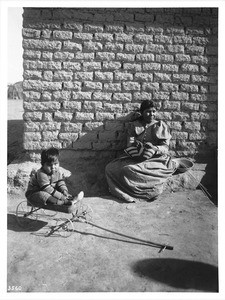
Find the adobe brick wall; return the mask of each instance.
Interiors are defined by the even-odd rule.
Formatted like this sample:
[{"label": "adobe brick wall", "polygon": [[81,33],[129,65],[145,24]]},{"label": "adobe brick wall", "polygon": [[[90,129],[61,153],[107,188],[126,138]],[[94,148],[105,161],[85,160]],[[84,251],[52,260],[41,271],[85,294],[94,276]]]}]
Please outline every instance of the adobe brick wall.
[{"label": "adobe brick wall", "polygon": [[172,132],[171,155],[196,157],[214,151],[217,147],[217,116],[218,12],[216,8],[88,8],[24,8],[23,20],[24,76],[23,86],[24,104],[24,149],[34,158],[41,150],[52,145],[64,149],[76,151],[76,156],[93,157],[98,153],[98,158],[114,155],[124,148],[126,125],[132,111],[139,107],[141,101],[145,99],[157,100],[159,109],[158,117],[169,124]]}]

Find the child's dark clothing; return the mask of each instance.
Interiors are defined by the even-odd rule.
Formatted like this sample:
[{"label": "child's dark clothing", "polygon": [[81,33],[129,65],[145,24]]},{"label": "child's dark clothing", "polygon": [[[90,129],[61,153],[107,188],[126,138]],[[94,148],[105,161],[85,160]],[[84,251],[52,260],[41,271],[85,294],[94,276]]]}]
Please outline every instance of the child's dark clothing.
[{"label": "child's dark clothing", "polygon": [[52,197],[56,198],[56,204],[58,199],[59,200],[63,197],[64,197],[63,193],[64,191],[68,192],[64,179],[60,170],[54,171],[52,175],[48,175],[44,170],[45,169],[41,168],[36,171],[36,172],[30,179],[28,186],[28,188],[25,195],[26,195],[27,199],[31,201],[32,203],[32,200],[36,202],[37,201],[46,204],[48,198],[52,196]]}]

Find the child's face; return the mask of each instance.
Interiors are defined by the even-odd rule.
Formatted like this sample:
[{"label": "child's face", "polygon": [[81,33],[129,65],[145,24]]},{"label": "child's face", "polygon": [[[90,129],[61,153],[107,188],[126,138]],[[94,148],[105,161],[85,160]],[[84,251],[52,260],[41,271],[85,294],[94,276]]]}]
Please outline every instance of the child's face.
[{"label": "child's face", "polygon": [[49,175],[52,175],[57,169],[58,171],[59,166],[59,162],[60,161],[56,160],[53,162],[49,163],[45,162],[43,166],[44,171]]}]

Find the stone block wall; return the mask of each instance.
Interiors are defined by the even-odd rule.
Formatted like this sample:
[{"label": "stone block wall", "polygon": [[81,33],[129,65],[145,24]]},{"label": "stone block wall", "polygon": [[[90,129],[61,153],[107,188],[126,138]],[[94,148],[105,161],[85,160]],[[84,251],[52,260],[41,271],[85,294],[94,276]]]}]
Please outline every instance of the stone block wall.
[{"label": "stone block wall", "polygon": [[23,21],[24,76],[23,85],[24,109],[24,148],[33,159],[41,150],[50,146],[75,151],[80,156],[93,157],[97,154],[99,159],[110,152],[114,155],[124,148],[126,140],[125,135],[127,122],[132,112],[138,108],[143,99],[152,99],[158,102],[158,117],[166,122],[170,126],[172,135],[171,146],[171,154],[177,156],[195,156],[207,153],[217,148],[217,104],[218,12],[217,8],[24,8]]}]

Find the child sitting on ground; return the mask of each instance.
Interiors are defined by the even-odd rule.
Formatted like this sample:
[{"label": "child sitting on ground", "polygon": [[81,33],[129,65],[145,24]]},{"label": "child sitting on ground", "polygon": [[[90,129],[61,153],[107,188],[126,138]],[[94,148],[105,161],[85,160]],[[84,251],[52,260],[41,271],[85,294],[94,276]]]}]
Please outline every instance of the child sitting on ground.
[{"label": "child sitting on ground", "polygon": [[83,190],[75,197],[69,194],[68,189],[66,185],[62,174],[59,169],[59,153],[58,149],[52,147],[46,150],[43,150],[41,154],[41,163],[42,167],[36,171],[34,175],[30,179],[27,190],[25,194],[26,198],[31,202],[43,204],[47,204],[68,205],[72,205],[82,199],[84,195]]}]

